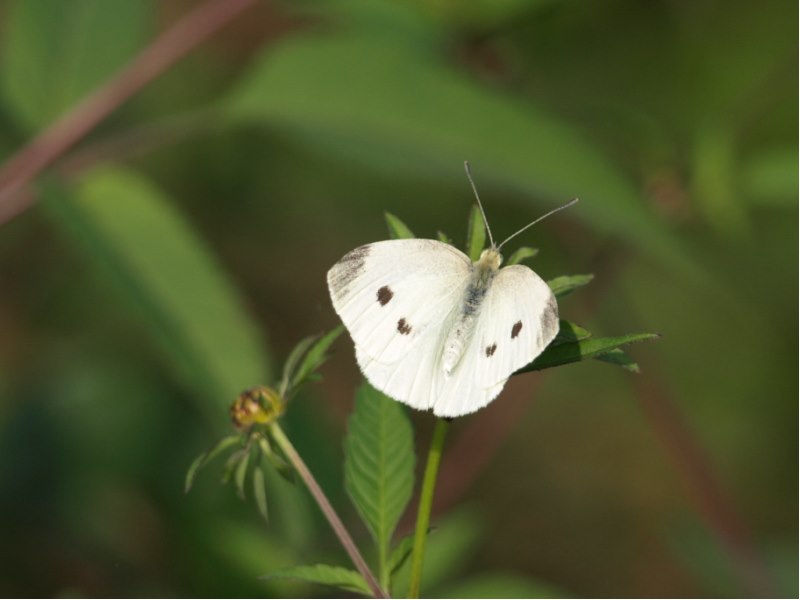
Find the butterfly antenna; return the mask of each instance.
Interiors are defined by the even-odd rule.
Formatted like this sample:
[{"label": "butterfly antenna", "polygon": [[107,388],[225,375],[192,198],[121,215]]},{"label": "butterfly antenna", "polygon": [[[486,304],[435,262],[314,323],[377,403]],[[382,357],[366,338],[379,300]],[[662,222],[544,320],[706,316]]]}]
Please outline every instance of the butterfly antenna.
[{"label": "butterfly antenna", "polygon": [[561,206],[554,209],[525,226],[510,236],[505,240],[498,246],[498,250],[502,248],[506,243],[535,224],[552,215],[555,213],[572,206],[580,200],[578,198],[574,198],[574,199],[564,205]]},{"label": "butterfly antenna", "polygon": [[492,248],[495,248],[495,244],[493,238],[486,215],[479,197],[477,189],[473,180],[470,165],[468,161],[464,161],[465,170],[478,204]]}]

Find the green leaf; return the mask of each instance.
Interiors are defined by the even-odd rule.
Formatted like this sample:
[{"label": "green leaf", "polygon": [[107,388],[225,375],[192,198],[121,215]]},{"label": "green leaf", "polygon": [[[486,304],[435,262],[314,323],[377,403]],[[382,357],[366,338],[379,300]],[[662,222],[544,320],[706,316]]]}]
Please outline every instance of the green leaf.
[{"label": "green leaf", "polygon": [[256,464],[253,473],[253,491],[254,497],[258,511],[265,521],[269,521],[268,512],[265,480],[262,468],[262,464]]},{"label": "green leaf", "polygon": [[344,330],[344,326],[340,325],[318,339],[306,354],[301,364],[293,378],[291,386],[294,389],[298,387],[312,375],[328,358],[327,351],[333,343],[341,334]]},{"label": "green leaf", "polygon": [[561,319],[559,322],[559,330],[554,339],[549,346],[557,346],[562,344],[580,341],[591,337],[591,333],[587,330],[571,322]]},{"label": "green leaf", "polygon": [[[555,201],[580,196],[588,200],[569,217],[583,220],[596,231],[628,240],[678,267],[695,272],[697,268],[685,249],[643,202],[637,185],[619,168],[609,162],[608,153],[588,141],[589,137],[525,97],[517,98],[467,75],[466,71],[436,54],[438,46],[407,43],[395,36],[376,35],[373,30],[340,29],[338,33],[293,36],[271,47],[252,62],[253,66],[223,107],[231,118],[242,123],[278,127],[322,151],[350,152],[346,157],[377,169],[391,169],[400,176],[437,177],[461,184],[463,159],[467,156],[489,186],[492,181],[519,190],[528,201],[542,208],[552,208]],[[342,85],[342,66],[347,64],[347,84]]]},{"label": "green leaf", "polygon": [[[392,574],[396,573],[406,562],[410,556],[413,549],[414,535],[411,534],[401,539],[394,548],[391,553],[389,561],[389,572]],[[431,530],[430,528],[428,533],[429,535]]]},{"label": "green leaf", "polygon": [[290,387],[291,383],[294,378],[294,373],[297,366],[303,356],[315,341],[317,336],[308,336],[297,343],[288,356],[284,364],[282,377],[278,392],[279,396],[285,398],[286,394]]},{"label": "green leaf", "polygon": [[225,464],[222,479],[222,483],[228,483],[233,475],[237,472],[238,468],[242,461],[248,453],[248,448],[243,448],[229,456]]},{"label": "green leaf", "polygon": [[52,122],[91,90],[128,62],[149,36],[148,18],[154,10],[149,1],[111,2],[103,0],[17,0],[5,3],[3,11],[3,34],[0,38],[0,83],[6,104],[28,131],[37,130]]},{"label": "green leaf", "polygon": [[543,353],[529,365],[517,371],[517,374],[532,371],[558,366],[596,357],[609,352],[623,345],[646,340],[656,339],[660,335],[652,333],[640,333],[638,334],[630,334],[617,337],[588,339],[577,342],[560,344],[555,346],[549,345]]},{"label": "green leaf", "polygon": [[559,276],[547,282],[556,297],[559,298],[564,297],[576,289],[586,285],[592,281],[595,275],[591,274],[585,274],[583,275]]},{"label": "green leaf", "polygon": [[246,479],[250,456],[249,449],[247,449],[237,464],[235,469],[234,480],[237,491],[237,493],[241,499],[245,500],[245,495],[244,486]]},{"label": "green leaf", "polygon": [[452,239],[446,235],[446,234],[441,231],[437,231],[437,239],[442,242],[451,245],[453,245]]},{"label": "green leaf", "polygon": [[224,437],[209,450],[203,453],[196,458],[188,469],[185,480],[184,492],[188,493],[193,485],[194,480],[199,470],[227,449],[237,443],[242,443],[242,438],[239,434]]},{"label": "green leaf", "polygon": [[446,598],[552,598],[575,597],[555,587],[529,578],[511,574],[499,573],[487,573],[466,577],[454,585],[448,586],[444,592],[436,595],[439,597]]},{"label": "green leaf", "polygon": [[619,366],[628,371],[636,373],[640,373],[640,366],[626,353],[621,349],[617,348],[608,352],[595,357],[598,360]]},{"label": "green leaf", "polygon": [[265,575],[261,579],[291,579],[331,586],[348,591],[371,597],[372,593],[366,582],[358,572],[340,567],[321,564],[316,565],[291,567]]},{"label": "green leaf", "polygon": [[52,186],[45,188],[47,210],[56,223],[67,231],[119,289],[121,298],[135,310],[131,312],[149,327],[149,332],[160,344],[168,361],[193,390],[199,406],[216,426],[222,425],[221,413],[243,388],[269,379],[268,360],[256,325],[244,309],[236,291],[216,259],[167,198],[152,182],[133,171],[112,167],[91,170],[69,193]]},{"label": "green leaf", "polygon": [[397,217],[389,212],[384,212],[385,218],[391,239],[411,239],[416,237],[407,225]]},{"label": "green leaf", "polygon": [[508,266],[521,263],[523,261],[529,258],[535,257],[538,253],[538,249],[530,247],[524,247],[524,246],[517,249],[510,257],[506,264]]},{"label": "green leaf", "polygon": [[471,261],[476,262],[479,258],[481,253],[485,245],[486,233],[484,222],[479,208],[476,203],[471,209],[468,222],[467,243],[467,253]]},{"label": "green leaf", "polygon": [[348,430],[345,442],[345,482],[347,491],[362,518],[375,539],[382,556],[388,557],[388,545],[397,523],[411,497],[414,483],[414,465],[415,461],[412,426],[403,406],[365,383],[357,391],[354,411],[348,422]]}]

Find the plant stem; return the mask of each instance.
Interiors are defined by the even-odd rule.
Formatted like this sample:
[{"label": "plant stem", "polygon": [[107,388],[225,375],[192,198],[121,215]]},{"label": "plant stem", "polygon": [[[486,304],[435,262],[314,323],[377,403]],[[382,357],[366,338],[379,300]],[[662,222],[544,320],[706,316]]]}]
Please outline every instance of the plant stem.
[{"label": "plant stem", "polygon": [[306,485],[328,521],[356,568],[363,577],[370,588],[375,598],[386,598],[390,597],[381,587],[362,556],[349,533],[310,471],[280,427],[276,422],[270,425],[270,432],[273,438]]},{"label": "plant stem", "polygon": [[408,598],[419,598],[425,547],[429,526],[435,487],[444,442],[449,425],[449,421],[441,418],[437,420],[428,454],[428,456],[419,503],[412,555],[412,559],[410,585]]},{"label": "plant stem", "polygon": [[[64,115],[26,145],[0,167],[0,223],[27,208],[24,199],[14,204],[13,200],[35,176],[73,146],[123,103],[214,33],[245,10],[257,4],[257,0],[206,0],[160,35],[127,65],[87,95]],[[10,209],[4,205],[11,203]]]}]

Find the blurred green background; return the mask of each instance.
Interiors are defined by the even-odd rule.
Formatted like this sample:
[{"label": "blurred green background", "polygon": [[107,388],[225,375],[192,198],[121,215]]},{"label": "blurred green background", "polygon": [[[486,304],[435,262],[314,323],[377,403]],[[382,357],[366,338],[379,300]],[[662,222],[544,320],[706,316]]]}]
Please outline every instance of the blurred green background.
[{"label": "blurred green background", "polygon": [[[271,524],[218,483],[219,466],[203,473],[191,495],[182,495],[182,479],[191,459],[228,428],[227,405],[241,389],[267,382],[298,339],[334,326],[324,273],[346,250],[385,237],[384,210],[397,214],[422,238],[443,230],[462,245],[472,198],[461,164],[469,158],[496,237],[504,237],[552,207],[578,195],[582,202],[517,239],[541,249],[531,266],[545,278],[567,273],[595,273],[594,283],[560,303],[561,314],[600,335],[657,330],[663,339],[629,349],[643,369],[639,376],[593,361],[516,378],[490,408],[455,423],[448,445],[424,593],[435,596],[796,596],[798,592],[797,49],[797,2],[489,0],[258,2],[123,105],[20,194],[36,204],[0,225],[0,594],[31,596],[278,596],[334,593],[326,589],[258,581],[258,576],[282,566],[327,561],[350,566],[304,491],[270,481]],[[187,0],[6,0],[0,3],[0,155],[6,160],[198,4]],[[343,336],[320,384],[306,389],[288,411],[286,428],[364,548],[369,541],[342,489],[342,436],[359,377],[350,340]],[[431,415],[415,414],[418,454],[428,446]]]}]

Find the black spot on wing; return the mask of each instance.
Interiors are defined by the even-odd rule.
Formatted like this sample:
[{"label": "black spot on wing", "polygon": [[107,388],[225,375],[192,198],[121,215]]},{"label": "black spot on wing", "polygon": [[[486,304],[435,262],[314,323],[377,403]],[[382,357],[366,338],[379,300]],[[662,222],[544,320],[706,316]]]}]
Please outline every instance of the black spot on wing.
[{"label": "black spot on wing", "polygon": [[408,324],[405,318],[401,318],[397,324],[397,329],[399,333],[403,335],[407,335],[411,333],[412,328],[410,324]]},{"label": "black spot on wing", "polygon": [[394,293],[388,286],[385,285],[378,289],[377,294],[377,299],[381,306],[385,306],[393,297]]},{"label": "black spot on wing", "polygon": [[522,329],[523,325],[521,321],[517,321],[513,326],[511,332],[511,338],[513,339],[517,337]]},{"label": "black spot on wing", "polygon": [[487,346],[485,350],[485,353],[487,357],[491,357],[495,352],[497,348],[497,344],[493,343],[491,346]]}]

